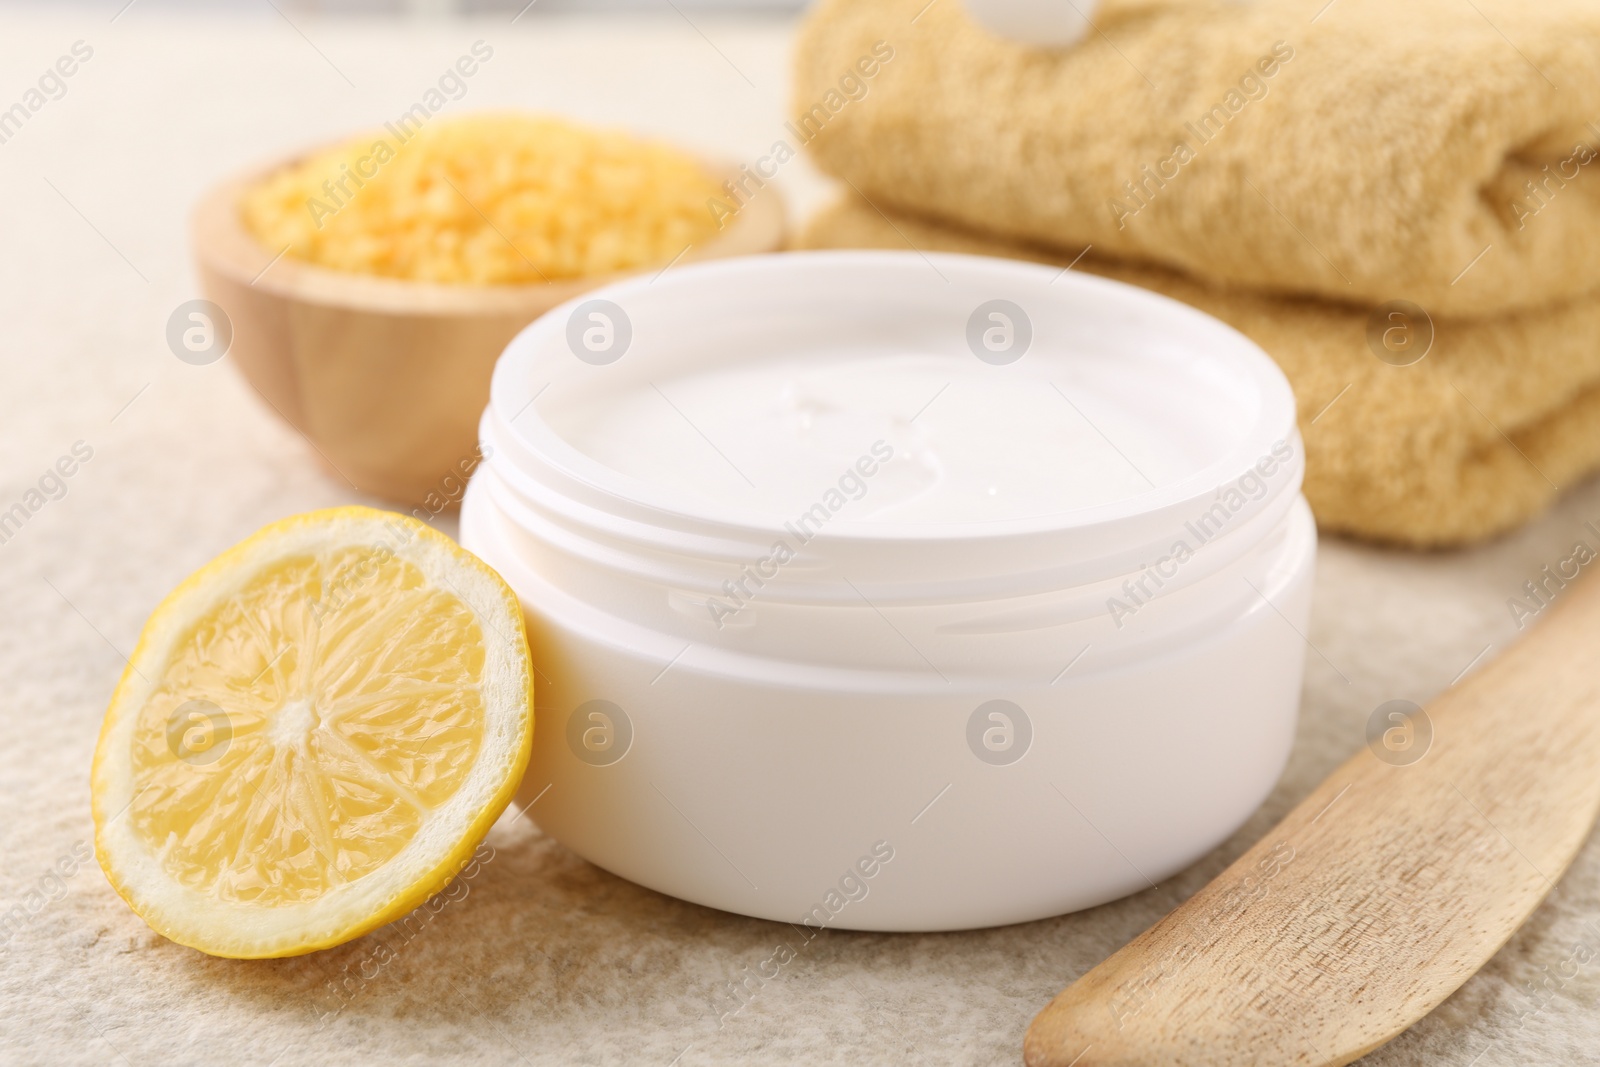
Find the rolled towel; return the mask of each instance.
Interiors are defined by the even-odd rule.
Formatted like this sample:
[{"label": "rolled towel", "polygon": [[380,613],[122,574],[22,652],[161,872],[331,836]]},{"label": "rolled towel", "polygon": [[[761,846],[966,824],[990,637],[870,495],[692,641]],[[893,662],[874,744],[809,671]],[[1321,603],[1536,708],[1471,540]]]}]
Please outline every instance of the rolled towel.
[{"label": "rolled towel", "polygon": [[[1273,297],[1207,287],[1173,271],[1104,261],[1090,254],[1074,267],[1164,293],[1216,316],[1251,337],[1279,362],[1294,388],[1307,458],[1306,493],[1322,529],[1424,548],[1477,541],[1516,526],[1547,506],[1563,487],[1600,467],[1600,308],[1594,295],[1546,310],[1473,321],[1432,319],[1388,308],[1370,312],[1326,301]],[[885,214],[853,195],[814,217],[796,241],[801,248],[906,248],[1016,257],[1067,266],[1075,256],[1001,242],[907,215]]]},{"label": "rolled towel", "polygon": [[[821,0],[802,31],[796,53],[794,128],[820,166],[876,203],[1015,238],[1164,264],[1216,282],[1372,304],[1406,298],[1441,316],[1485,315],[1571,300],[1600,288],[1600,4],[1581,0],[1105,0],[1089,37],[1069,50],[1043,51],[997,39],[972,23],[955,0]],[[864,56],[876,74],[860,78]]]}]

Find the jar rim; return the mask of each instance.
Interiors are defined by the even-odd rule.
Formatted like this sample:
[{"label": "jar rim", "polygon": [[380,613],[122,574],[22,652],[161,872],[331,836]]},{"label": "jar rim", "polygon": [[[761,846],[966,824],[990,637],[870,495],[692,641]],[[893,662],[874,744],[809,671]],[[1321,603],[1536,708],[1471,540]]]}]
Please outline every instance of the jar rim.
[{"label": "jar rim", "polygon": [[[931,272],[989,291],[1017,294],[1107,322],[1136,323],[1133,333],[1181,345],[1212,372],[1226,374],[1255,392],[1255,420],[1224,453],[1185,476],[1105,502],[1019,518],[948,522],[883,521],[836,517],[815,535],[824,544],[996,542],[1078,531],[1121,530],[1159,518],[1179,518],[1253,468],[1278,445],[1297,444],[1295,400],[1285,376],[1261,347],[1231,327],[1181,302],[1115,280],[1013,260],[949,253],[874,251],[793,252],[743,257],[675,268],[653,278],[633,278],[573,298],[532,322],[508,345],[496,368],[483,431],[502,457],[498,465],[581,494],[589,504],[669,527],[720,530],[740,540],[780,532],[770,518],[740,506],[702,500],[628,477],[576,448],[540,416],[534,401],[554,380],[548,363],[562,357],[575,364],[567,340],[568,322],[580,306],[599,299],[635,309],[685,304],[713,308],[726,303],[729,287],[758,285],[800,301],[815,301],[801,290],[833,278],[833,286],[860,294],[863,287]],[[1248,510],[1264,508],[1283,492],[1298,493],[1301,462],[1290,478],[1281,479]]]}]

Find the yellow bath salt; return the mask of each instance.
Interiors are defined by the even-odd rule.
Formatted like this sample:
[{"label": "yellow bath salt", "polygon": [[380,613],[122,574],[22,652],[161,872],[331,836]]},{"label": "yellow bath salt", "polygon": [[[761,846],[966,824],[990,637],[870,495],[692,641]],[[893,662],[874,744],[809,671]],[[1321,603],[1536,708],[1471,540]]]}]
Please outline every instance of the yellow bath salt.
[{"label": "yellow bath salt", "polygon": [[706,204],[721,192],[696,160],[674,149],[618,132],[589,129],[548,117],[519,114],[488,114],[432,122],[419,128],[386,127],[284,169],[245,193],[241,207],[246,227],[267,247],[334,270],[448,284],[521,284],[601,274],[669,261],[717,229]]}]

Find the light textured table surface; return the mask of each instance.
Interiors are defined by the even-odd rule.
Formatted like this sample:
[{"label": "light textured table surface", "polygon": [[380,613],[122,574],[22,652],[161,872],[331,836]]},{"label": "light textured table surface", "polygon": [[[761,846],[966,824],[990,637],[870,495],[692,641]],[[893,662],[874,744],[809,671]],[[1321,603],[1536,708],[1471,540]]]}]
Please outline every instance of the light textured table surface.
[{"label": "light textured table surface", "polygon": [[[468,893],[410,939],[387,930],[318,956],[269,963],[217,960],[163,941],[126,909],[82,850],[92,836],[86,776],[103,708],[147,612],[187,572],[270,519],[354,499],[223,363],[199,368],[175,360],[163,341],[167,315],[196,291],[185,248],[185,210],[201,189],[227,172],[401,113],[475,39],[496,50],[458,107],[531,106],[644,129],[740,159],[759,157],[780,133],[789,27],[775,22],[540,20],[423,24],[329,23],[295,15],[298,30],[267,8],[251,22],[176,16],[134,5],[112,24],[109,12],[0,13],[0,110],[81,39],[94,55],[0,152],[0,510],[24,499],[46,469],[81,440],[94,455],[0,550],[0,805],[0,1063],[629,1063],[1001,1063],[1017,1061],[1026,1022],[1059,989],[1202,885],[1361,743],[1369,712],[1388,698],[1426,699],[1515,636],[1506,601],[1543,566],[1567,556],[1584,520],[1600,518],[1600,491],[1581,490],[1537,526],[1481,551],[1425,558],[1330,542],[1322,547],[1299,741],[1280,787],[1240,834],[1193,869],[1133,898],[1061,919],[966,934],[899,936],[826,932],[737,1014],[718,1027],[727,985],[796,937],[788,926],[738,918],[668,899],[597,870],[540,835],[529,819],[503,819]],[[1600,1057],[1600,854],[1592,842],[1557,892],[1489,966],[1422,1024],[1367,1060],[1374,1064],[1581,1064]],[[802,210],[825,190],[800,160],[779,179]]]}]

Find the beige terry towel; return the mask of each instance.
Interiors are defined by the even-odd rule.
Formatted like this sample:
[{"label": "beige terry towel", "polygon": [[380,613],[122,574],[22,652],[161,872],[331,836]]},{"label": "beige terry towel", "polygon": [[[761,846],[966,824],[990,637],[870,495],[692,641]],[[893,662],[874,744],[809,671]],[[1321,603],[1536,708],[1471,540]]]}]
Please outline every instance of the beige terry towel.
[{"label": "beige terry towel", "polygon": [[[1164,264],[1217,282],[1373,304],[1408,298],[1438,316],[1480,315],[1571,300],[1600,287],[1600,2],[1568,0],[1107,0],[1088,39],[1064,52],[1033,51],[992,37],[971,23],[956,0],[821,0],[802,33],[796,55],[795,116],[815,161],[877,203],[1016,238]],[[857,64],[876,48],[893,52],[854,100]]]},{"label": "beige terry towel", "polygon": [[[1294,386],[1307,456],[1306,493],[1323,529],[1416,546],[1458,545],[1509,529],[1544,508],[1562,487],[1600,466],[1600,299],[1592,296],[1541,312],[1476,322],[1435,320],[1432,346],[1418,362],[1400,367],[1377,357],[1368,336],[1373,315],[1358,309],[1310,299],[1288,299],[1209,288],[1174,272],[1101,261],[1090,254],[1075,267],[1164,293],[1214,315],[1250,336],[1278,361]],[[906,215],[887,216],[853,196],[813,219],[797,243],[806,248],[895,248],[1010,256],[1066,265],[1074,256],[1000,242]],[[1425,340],[1427,326],[1415,323],[1417,344]]]}]

